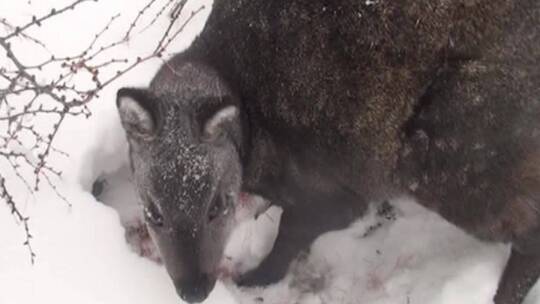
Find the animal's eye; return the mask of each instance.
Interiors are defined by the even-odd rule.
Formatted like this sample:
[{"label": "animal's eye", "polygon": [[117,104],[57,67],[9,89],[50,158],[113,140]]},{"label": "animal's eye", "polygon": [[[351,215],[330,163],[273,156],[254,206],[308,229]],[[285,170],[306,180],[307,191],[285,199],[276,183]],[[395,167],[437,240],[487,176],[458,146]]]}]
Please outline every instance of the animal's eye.
[{"label": "animal's eye", "polygon": [[144,213],[145,220],[150,224],[159,227],[163,225],[163,218],[159,210],[155,204],[154,203],[150,203],[145,206],[143,211]]},{"label": "animal's eye", "polygon": [[232,194],[227,194],[224,199],[220,196],[217,197],[211,205],[207,215],[208,219],[208,222],[210,222],[222,215],[227,215],[233,205],[233,198]]}]

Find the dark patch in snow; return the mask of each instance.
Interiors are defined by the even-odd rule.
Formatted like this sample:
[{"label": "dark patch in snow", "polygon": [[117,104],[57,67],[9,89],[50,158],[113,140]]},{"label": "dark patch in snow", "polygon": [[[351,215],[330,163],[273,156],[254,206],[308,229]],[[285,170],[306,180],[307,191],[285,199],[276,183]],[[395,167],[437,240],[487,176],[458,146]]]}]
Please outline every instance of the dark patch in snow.
[{"label": "dark patch in snow", "polygon": [[100,177],[101,178],[96,179],[92,185],[92,187],[91,192],[95,199],[99,201],[102,194],[106,185],[106,180]]},{"label": "dark patch in snow", "polygon": [[382,227],[386,224],[395,221],[397,218],[396,210],[388,201],[384,201],[376,210],[376,223],[373,224],[367,227],[364,233],[359,238],[365,238],[370,236],[374,234],[378,229]]},{"label": "dark patch in snow", "polygon": [[98,178],[93,182],[91,193],[98,201],[112,208],[119,214],[120,222],[125,230],[125,239],[131,250],[140,256],[145,257],[157,263],[161,263],[161,259],[158,251],[151,239],[147,228],[144,222],[141,207],[135,195],[135,190],[131,181],[129,170],[126,165],[113,172],[100,174]]}]

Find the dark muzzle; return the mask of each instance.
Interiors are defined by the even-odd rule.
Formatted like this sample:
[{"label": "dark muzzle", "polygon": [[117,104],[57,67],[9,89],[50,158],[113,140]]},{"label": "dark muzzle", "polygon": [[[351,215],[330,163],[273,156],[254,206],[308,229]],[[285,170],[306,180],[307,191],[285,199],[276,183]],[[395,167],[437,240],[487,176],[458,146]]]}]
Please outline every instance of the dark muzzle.
[{"label": "dark muzzle", "polygon": [[212,280],[207,274],[202,274],[197,277],[192,279],[183,281],[175,282],[175,286],[178,294],[183,300],[189,303],[199,303],[205,300],[210,292],[213,288],[216,280]]}]

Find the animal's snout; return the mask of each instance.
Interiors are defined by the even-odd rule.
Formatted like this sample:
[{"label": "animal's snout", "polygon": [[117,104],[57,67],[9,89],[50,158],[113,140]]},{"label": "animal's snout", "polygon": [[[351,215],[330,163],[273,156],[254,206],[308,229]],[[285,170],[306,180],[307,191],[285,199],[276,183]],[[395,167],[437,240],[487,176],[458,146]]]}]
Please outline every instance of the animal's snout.
[{"label": "animal's snout", "polygon": [[213,287],[215,283],[215,279],[211,279],[210,275],[202,274],[197,277],[191,280],[175,282],[175,286],[178,294],[183,300],[189,303],[199,303],[203,301],[207,298]]}]

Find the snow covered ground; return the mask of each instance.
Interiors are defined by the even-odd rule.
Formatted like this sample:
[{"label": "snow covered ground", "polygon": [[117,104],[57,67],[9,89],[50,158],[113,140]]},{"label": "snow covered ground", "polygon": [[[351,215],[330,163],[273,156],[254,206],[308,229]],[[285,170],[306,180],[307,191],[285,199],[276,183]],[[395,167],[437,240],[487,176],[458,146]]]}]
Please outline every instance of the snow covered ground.
[{"label": "snow covered ground", "polygon": [[[57,138],[56,145],[70,154],[71,158],[55,157],[52,162],[64,172],[64,179],[59,181],[60,191],[72,202],[70,208],[50,190],[45,189],[31,196],[11,177],[8,183],[14,188],[24,213],[30,217],[34,248],[37,254],[36,264],[32,266],[23,243],[23,230],[14,221],[5,205],[0,202],[0,304],[67,303],[110,304],[181,303],[163,267],[131,250],[125,238],[124,224],[137,216],[137,208],[128,175],[125,171],[127,147],[114,106],[115,91],[118,87],[128,85],[139,86],[147,84],[161,62],[155,61],[141,66],[101,94],[101,98],[92,105],[94,114],[89,120],[77,119],[67,121]],[[489,304],[508,254],[508,246],[480,243],[407,198],[400,198],[390,202],[395,208],[388,214],[374,210],[347,230],[323,235],[313,244],[312,253],[294,264],[288,277],[282,282],[270,287],[242,290],[229,283],[219,283],[206,302],[212,304],[243,303],[290,303],[321,304],[325,303],[476,304]],[[118,11],[128,17],[134,15],[144,2],[140,0],[110,0],[87,4],[84,10],[72,14],[40,30],[55,51],[70,52],[90,39],[91,34]],[[280,210],[274,208],[257,221],[244,221],[227,250],[232,257],[231,263],[242,263],[246,268],[265,251],[279,221]],[[0,1],[0,15],[16,22],[28,19],[34,10],[46,11],[54,4],[70,2],[57,0],[31,1]],[[120,217],[114,209],[97,201],[90,193],[94,180],[103,175],[115,177],[108,180],[105,201],[125,211]],[[140,39],[118,50],[122,54],[136,55],[155,37],[152,31],[141,33]],[[186,46],[203,25],[208,8],[186,31],[173,48],[178,50]],[[540,303],[540,292],[537,287],[527,299],[526,304]],[[195,8],[202,1],[191,1]],[[3,174],[7,168],[0,166]]]}]

